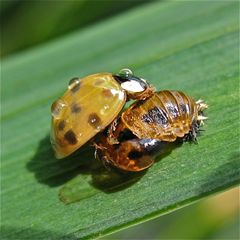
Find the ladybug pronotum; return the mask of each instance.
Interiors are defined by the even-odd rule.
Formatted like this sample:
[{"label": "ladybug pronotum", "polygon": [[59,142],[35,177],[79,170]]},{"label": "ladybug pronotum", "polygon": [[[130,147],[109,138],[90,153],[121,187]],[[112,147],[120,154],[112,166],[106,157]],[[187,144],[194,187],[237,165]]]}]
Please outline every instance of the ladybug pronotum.
[{"label": "ladybug pronotum", "polygon": [[[94,74],[81,79],[77,78],[70,80],[69,87],[65,94],[52,105],[52,118],[51,141],[55,154],[56,158],[63,158],[74,152],[98,133],[98,138],[94,139],[95,152],[95,156],[105,163],[125,171],[141,171],[151,166],[155,162],[151,152],[158,150],[163,146],[162,143],[173,142],[178,139],[182,139],[190,141],[195,141],[200,127],[206,118],[203,114],[203,110],[208,107],[202,100],[196,101],[182,92],[176,91],[163,90],[158,92],[145,80],[136,76],[128,69],[122,69],[119,74],[103,73]],[[126,101],[131,100],[135,100],[129,108],[123,111]]]}]

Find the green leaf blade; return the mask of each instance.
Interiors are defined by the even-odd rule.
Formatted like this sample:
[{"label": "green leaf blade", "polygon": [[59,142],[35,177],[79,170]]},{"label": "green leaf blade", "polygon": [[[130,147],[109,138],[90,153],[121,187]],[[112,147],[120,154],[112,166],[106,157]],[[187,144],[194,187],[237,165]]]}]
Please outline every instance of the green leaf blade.
[{"label": "green leaf blade", "polygon": [[[3,105],[2,118],[2,153],[1,176],[2,189],[1,193],[2,207],[2,236],[8,238],[45,238],[50,237],[93,238],[174,210],[209,195],[235,185],[239,183],[239,133],[238,129],[239,115],[238,105],[239,101],[238,83],[239,79],[238,34],[238,25],[237,4],[233,2],[200,2],[172,3],[154,3],[146,7],[137,9],[114,19],[92,27],[23,54],[6,59],[3,63],[2,101]],[[74,76],[83,75],[103,71],[114,72],[123,67],[130,67],[139,75],[145,77],[159,89],[175,89],[185,91],[196,99],[203,98],[209,105],[208,118],[204,134],[200,136],[198,145],[185,144],[172,150],[168,155],[160,158],[146,173],[119,188],[123,179],[118,182],[115,191],[109,190],[109,186],[96,184],[97,170],[91,167],[94,161],[92,151],[87,148],[82,150],[81,155],[67,161],[60,162],[54,159],[48,138],[50,125],[50,105],[66,88],[67,80]],[[79,178],[80,187],[89,195],[77,203],[65,205],[58,199],[58,193],[65,183],[70,184]],[[183,13],[179,18],[179,13]]]}]

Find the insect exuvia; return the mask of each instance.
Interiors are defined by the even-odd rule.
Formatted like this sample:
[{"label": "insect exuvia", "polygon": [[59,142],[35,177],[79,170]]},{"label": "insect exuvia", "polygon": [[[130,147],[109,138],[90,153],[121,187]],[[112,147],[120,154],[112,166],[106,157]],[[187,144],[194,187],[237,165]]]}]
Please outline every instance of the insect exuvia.
[{"label": "insect exuvia", "polygon": [[[163,142],[172,142],[179,138],[191,141],[195,141],[200,127],[206,118],[203,114],[203,110],[208,106],[201,100],[195,101],[184,93],[179,91],[160,90],[158,93],[145,79],[135,76],[130,69],[122,69],[118,74],[102,73],[91,75],[81,79],[77,78],[70,80],[68,89],[63,96],[52,104],[52,118],[51,141],[55,154],[56,158],[63,158],[74,152],[100,132],[100,136],[95,140],[94,145],[96,149],[95,156],[102,160],[104,163],[126,171],[140,171],[149,167],[154,163],[154,159],[151,153],[161,148]],[[123,111],[124,104],[131,99],[135,100],[133,104],[127,109]]]}]

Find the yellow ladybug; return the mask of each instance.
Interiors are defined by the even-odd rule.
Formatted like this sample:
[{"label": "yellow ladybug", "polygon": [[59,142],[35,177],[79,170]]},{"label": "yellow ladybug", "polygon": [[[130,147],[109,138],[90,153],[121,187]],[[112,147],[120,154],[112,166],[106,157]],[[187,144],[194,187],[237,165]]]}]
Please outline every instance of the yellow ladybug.
[{"label": "yellow ladybug", "polygon": [[68,89],[63,96],[53,103],[51,108],[52,116],[51,137],[50,137],[56,158],[60,159],[68,156],[79,148],[99,132],[104,130],[119,114],[123,108],[127,100],[132,99],[143,100],[153,95],[154,89],[144,79],[134,76],[131,70],[127,69],[122,69],[119,73],[115,75],[111,73],[98,73],[82,78],[74,78],[70,80]]}]

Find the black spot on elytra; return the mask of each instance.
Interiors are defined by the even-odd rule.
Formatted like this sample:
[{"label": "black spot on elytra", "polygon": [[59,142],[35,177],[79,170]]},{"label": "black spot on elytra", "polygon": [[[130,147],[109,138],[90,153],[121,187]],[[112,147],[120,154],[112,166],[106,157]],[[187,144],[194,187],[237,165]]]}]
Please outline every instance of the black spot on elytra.
[{"label": "black spot on elytra", "polygon": [[160,124],[162,125],[166,125],[168,122],[167,114],[161,109],[157,107],[155,107],[151,109],[146,114],[142,115],[141,120],[144,122],[149,123],[147,124],[154,123]]},{"label": "black spot on elytra", "polygon": [[92,127],[97,128],[100,126],[101,126],[101,120],[99,116],[95,113],[92,113],[89,115],[88,122]]},{"label": "black spot on elytra", "polygon": [[81,111],[81,107],[77,104],[75,103],[71,105],[71,112],[74,113],[79,113]]},{"label": "black spot on elytra", "polygon": [[65,140],[70,144],[73,145],[77,143],[76,135],[75,134],[72,130],[68,130],[64,135]]},{"label": "black spot on elytra", "polygon": [[64,130],[66,124],[64,120],[61,120],[58,125],[58,128],[60,131]]}]

